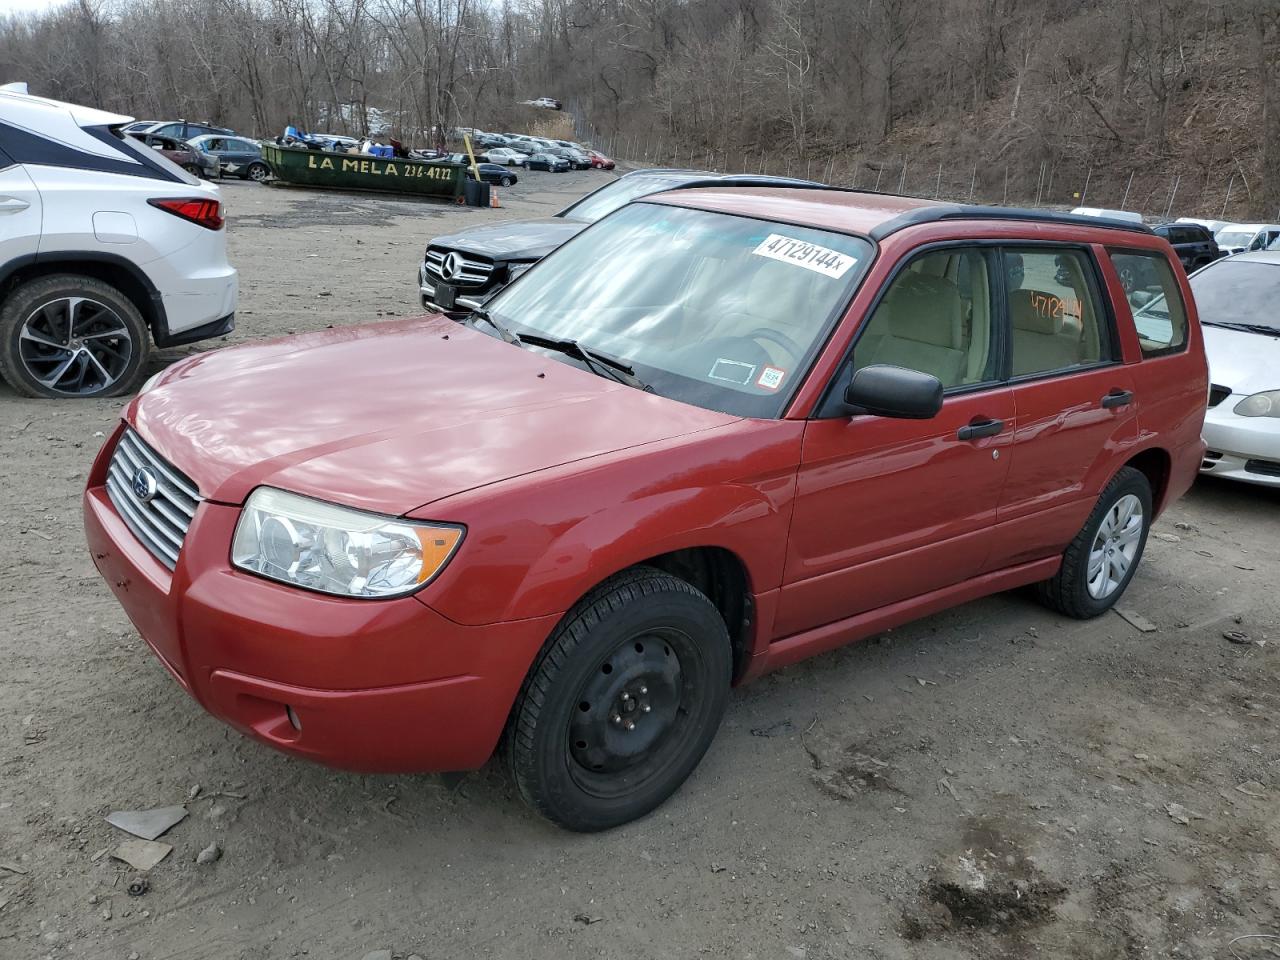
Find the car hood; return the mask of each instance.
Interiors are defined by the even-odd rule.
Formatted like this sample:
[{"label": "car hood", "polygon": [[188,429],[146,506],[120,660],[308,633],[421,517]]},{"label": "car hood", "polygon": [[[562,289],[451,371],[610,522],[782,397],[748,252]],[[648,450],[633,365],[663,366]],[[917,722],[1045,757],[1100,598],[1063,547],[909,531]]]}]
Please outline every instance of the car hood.
[{"label": "car hood", "polygon": [[197,355],[172,366],[126,410],[126,418],[151,446],[194,481],[205,499],[238,505],[258,485],[267,484],[321,499],[397,516],[453,494],[544,469],[728,424],[738,419],[646,393],[435,316],[332,330],[261,344],[239,346]]},{"label": "car hood", "polygon": [[1230,388],[1234,394],[1247,395],[1263,391],[1280,389],[1280,338],[1261,334],[1203,325],[1202,328],[1210,371],[1210,378],[1213,383]]},{"label": "car hood", "polygon": [[434,238],[430,244],[501,260],[541,259],[583,230],[588,224],[560,217],[550,217],[531,220],[495,223],[471,228],[462,233]]}]

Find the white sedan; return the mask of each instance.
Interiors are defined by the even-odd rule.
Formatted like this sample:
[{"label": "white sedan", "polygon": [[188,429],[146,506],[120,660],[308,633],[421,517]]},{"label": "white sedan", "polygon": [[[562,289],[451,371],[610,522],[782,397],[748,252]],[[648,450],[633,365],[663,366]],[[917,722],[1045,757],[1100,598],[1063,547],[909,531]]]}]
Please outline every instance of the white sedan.
[{"label": "white sedan", "polygon": [[485,152],[479,159],[492,163],[512,166],[521,164],[529,157],[525,154],[509,148],[494,148]]},{"label": "white sedan", "polygon": [[1190,279],[1202,325],[1211,384],[1203,436],[1209,447],[1202,465],[1203,473],[1280,488],[1280,318],[1274,306],[1280,298],[1280,252],[1259,251],[1216,261],[1196,272]]}]

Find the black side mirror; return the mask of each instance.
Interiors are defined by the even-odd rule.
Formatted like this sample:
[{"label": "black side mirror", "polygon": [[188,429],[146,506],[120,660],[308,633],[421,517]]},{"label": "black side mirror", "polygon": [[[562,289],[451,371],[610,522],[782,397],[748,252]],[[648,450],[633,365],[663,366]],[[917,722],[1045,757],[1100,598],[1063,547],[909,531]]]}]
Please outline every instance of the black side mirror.
[{"label": "black side mirror", "polygon": [[943,403],[943,385],[937,377],[915,370],[889,365],[875,364],[856,370],[845,392],[845,402],[851,406],[876,416],[909,419],[928,419],[937,415]]}]

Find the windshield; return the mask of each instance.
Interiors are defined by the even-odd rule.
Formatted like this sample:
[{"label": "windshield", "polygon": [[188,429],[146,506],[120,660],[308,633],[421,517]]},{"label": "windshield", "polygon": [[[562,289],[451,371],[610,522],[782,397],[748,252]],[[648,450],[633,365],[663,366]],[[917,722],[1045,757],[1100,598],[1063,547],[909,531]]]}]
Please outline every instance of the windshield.
[{"label": "windshield", "polygon": [[1251,232],[1224,231],[1217,234],[1216,239],[1220,245],[1232,247],[1241,247],[1248,246],[1255,234]]},{"label": "windshield", "polygon": [[[862,238],[713,212],[638,202],[621,209],[558,249],[486,304],[489,314],[514,332],[577,341],[581,346],[626,364],[656,394],[739,416],[778,417],[860,280],[872,256],[872,245]],[[579,360],[561,353],[555,357],[578,365]],[[477,328],[497,335],[487,324]]]},{"label": "windshield", "polygon": [[1244,324],[1269,328],[1280,332],[1280,317],[1275,313],[1274,305],[1280,294],[1280,264],[1236,259],[1219,261],[1190,278],[1190,284],[1194,293],[1197,307],[1202,321],[1210,324]]},{"label": "windshield", "polygon": [[601,188],[559,214],[568,219],[586,223],[593,223],[635,199],[672,188],[704,175],[678,174],[635,175],[622,177]]}]

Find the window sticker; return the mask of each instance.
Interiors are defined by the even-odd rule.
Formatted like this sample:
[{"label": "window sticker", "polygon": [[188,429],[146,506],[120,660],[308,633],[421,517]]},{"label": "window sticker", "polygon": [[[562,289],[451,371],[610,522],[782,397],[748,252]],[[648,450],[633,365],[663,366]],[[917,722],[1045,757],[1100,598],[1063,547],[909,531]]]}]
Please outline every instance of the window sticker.
[{"label": "window sticker", "polygon": [[762,371],[756,382],[758,386],[771,391],[775,391],[780,387],[786,372],[778,368],[766,366]]},{"label": "window sticker", "polygon": [[741,385],[748,385],[756,369],[756,365],[722,358],[717,358],[708,374],[708,378]]},{"label": "window sticker", "polygon": [[858,261],[855,257],[815,244],[777,234],[771,234],[752,251],[753,255],[761,256],[807,269],[835,279],[842,277]]}]

